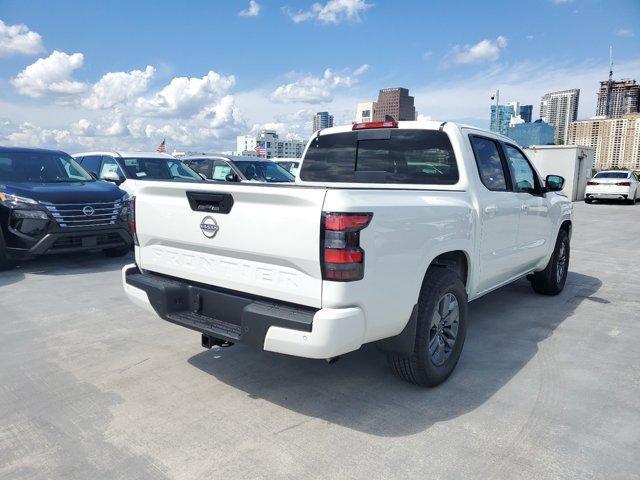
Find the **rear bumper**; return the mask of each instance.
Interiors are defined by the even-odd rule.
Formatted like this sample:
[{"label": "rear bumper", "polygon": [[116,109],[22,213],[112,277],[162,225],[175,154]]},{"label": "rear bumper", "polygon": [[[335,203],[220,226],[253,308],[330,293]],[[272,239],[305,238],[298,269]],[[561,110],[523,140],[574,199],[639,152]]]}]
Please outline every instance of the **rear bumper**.
[{"label": "rear bumper", "polygon": [[585,192],[585,196],[589,198],[596,199],[625,199],[629,198],[631,192],[629,187],[619,187],[621,188],[602,190],[595,190],[587,188]]},{"label": "rear bumper", "polygon": [[165,320],[222,340],[250,345],[269,351],[309,358],[330,358],[358,349],[362,345],[365,331],[364,313],[358,308],[328,309],[316,309],[273,301],[204,285],[196,284],[147,272],[141,273],[135,264],[123,267],[122,276],[125,293],[134,304],[157,314]]}]

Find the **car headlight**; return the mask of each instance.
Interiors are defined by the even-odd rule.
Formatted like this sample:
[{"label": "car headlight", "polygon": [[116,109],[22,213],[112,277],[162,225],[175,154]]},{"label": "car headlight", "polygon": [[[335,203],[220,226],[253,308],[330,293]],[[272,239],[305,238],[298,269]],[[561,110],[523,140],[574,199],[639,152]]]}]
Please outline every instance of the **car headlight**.
[{"label": "car headlight", "polygon": [[12,204],[38,205],[38,201],[32,199],[11,194],[0,191],[0,202]]},{"label": "car headlight", "polygon": [[12,216],[17,219],[31,219],[48,220],[49,218],[46,212],[39,210],[34,209],[32,210],[17,210],[12,211]]}]

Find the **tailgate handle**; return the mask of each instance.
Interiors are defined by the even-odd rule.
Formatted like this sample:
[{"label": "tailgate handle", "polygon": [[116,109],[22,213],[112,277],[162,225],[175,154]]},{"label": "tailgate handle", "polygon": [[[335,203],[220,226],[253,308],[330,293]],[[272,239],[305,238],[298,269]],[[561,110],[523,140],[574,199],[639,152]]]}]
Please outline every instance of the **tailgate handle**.
[{"label": "tailgate handle", "polygon": [[190,206],[193,211],[218,213],[222,214],[226,214],[230,212],[234,202],[232,195],[228,193],[202,192],[187,191],[186,193]]}]

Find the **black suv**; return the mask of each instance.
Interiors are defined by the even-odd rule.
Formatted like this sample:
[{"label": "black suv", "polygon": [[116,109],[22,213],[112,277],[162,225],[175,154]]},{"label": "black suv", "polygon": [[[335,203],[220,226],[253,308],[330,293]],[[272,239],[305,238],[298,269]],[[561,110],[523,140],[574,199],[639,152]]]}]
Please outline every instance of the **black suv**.
[{"label": "black suv", "polygon": [[96,180],[67,154],[60,151],[40,149],[0,147],[0,269],[8,268],[15,259],[27,258],[42,254],[72,252],[84,250],[103,250],[107,256],[121,256],[129,253],[132,243],[128,218],[129,196],[112,183]]}]

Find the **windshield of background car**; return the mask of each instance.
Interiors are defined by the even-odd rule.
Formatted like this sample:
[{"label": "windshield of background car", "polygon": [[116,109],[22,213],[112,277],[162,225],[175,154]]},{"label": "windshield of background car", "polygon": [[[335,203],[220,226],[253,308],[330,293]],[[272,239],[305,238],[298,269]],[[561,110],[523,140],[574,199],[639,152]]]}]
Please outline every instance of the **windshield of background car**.
[{"label": "windshield of background car", "polygon": [[600,172],[595,175],[594,178],[605,179],[624,179],[628,178],[628,173],[624,172]]},{"label": "windshield of background car", "polygon": [[311,142],[301,165],[300,178],[306,181],[358,183],[427,184],[454,184],[458,182],[459,176],[455,157],[451,143],[445,132],[431,130],[395,129],[382,129],[345,132],[318,136]]},{"label": "windshield of background car", "polygon": [[182,162],[176,159],[154,158],[123,158],[122,161],[128,178],[140,180],[169,180],[192,181],[203,181],[203,179],[194,171]]},{"label": "windshield of background car", "polygon": [[273,183],[280,182],[292,182],[296,179],[294,176],[276,163],[268,161],[233,161],[235,165],[245,177],[248,180]]},{"label": "windshield of background car", "polygon": [[94,181],[93,177],[68,155],[54,152],[1,152],[0,157],[0,181],[57,183],[72,182],[85,182]]}]

